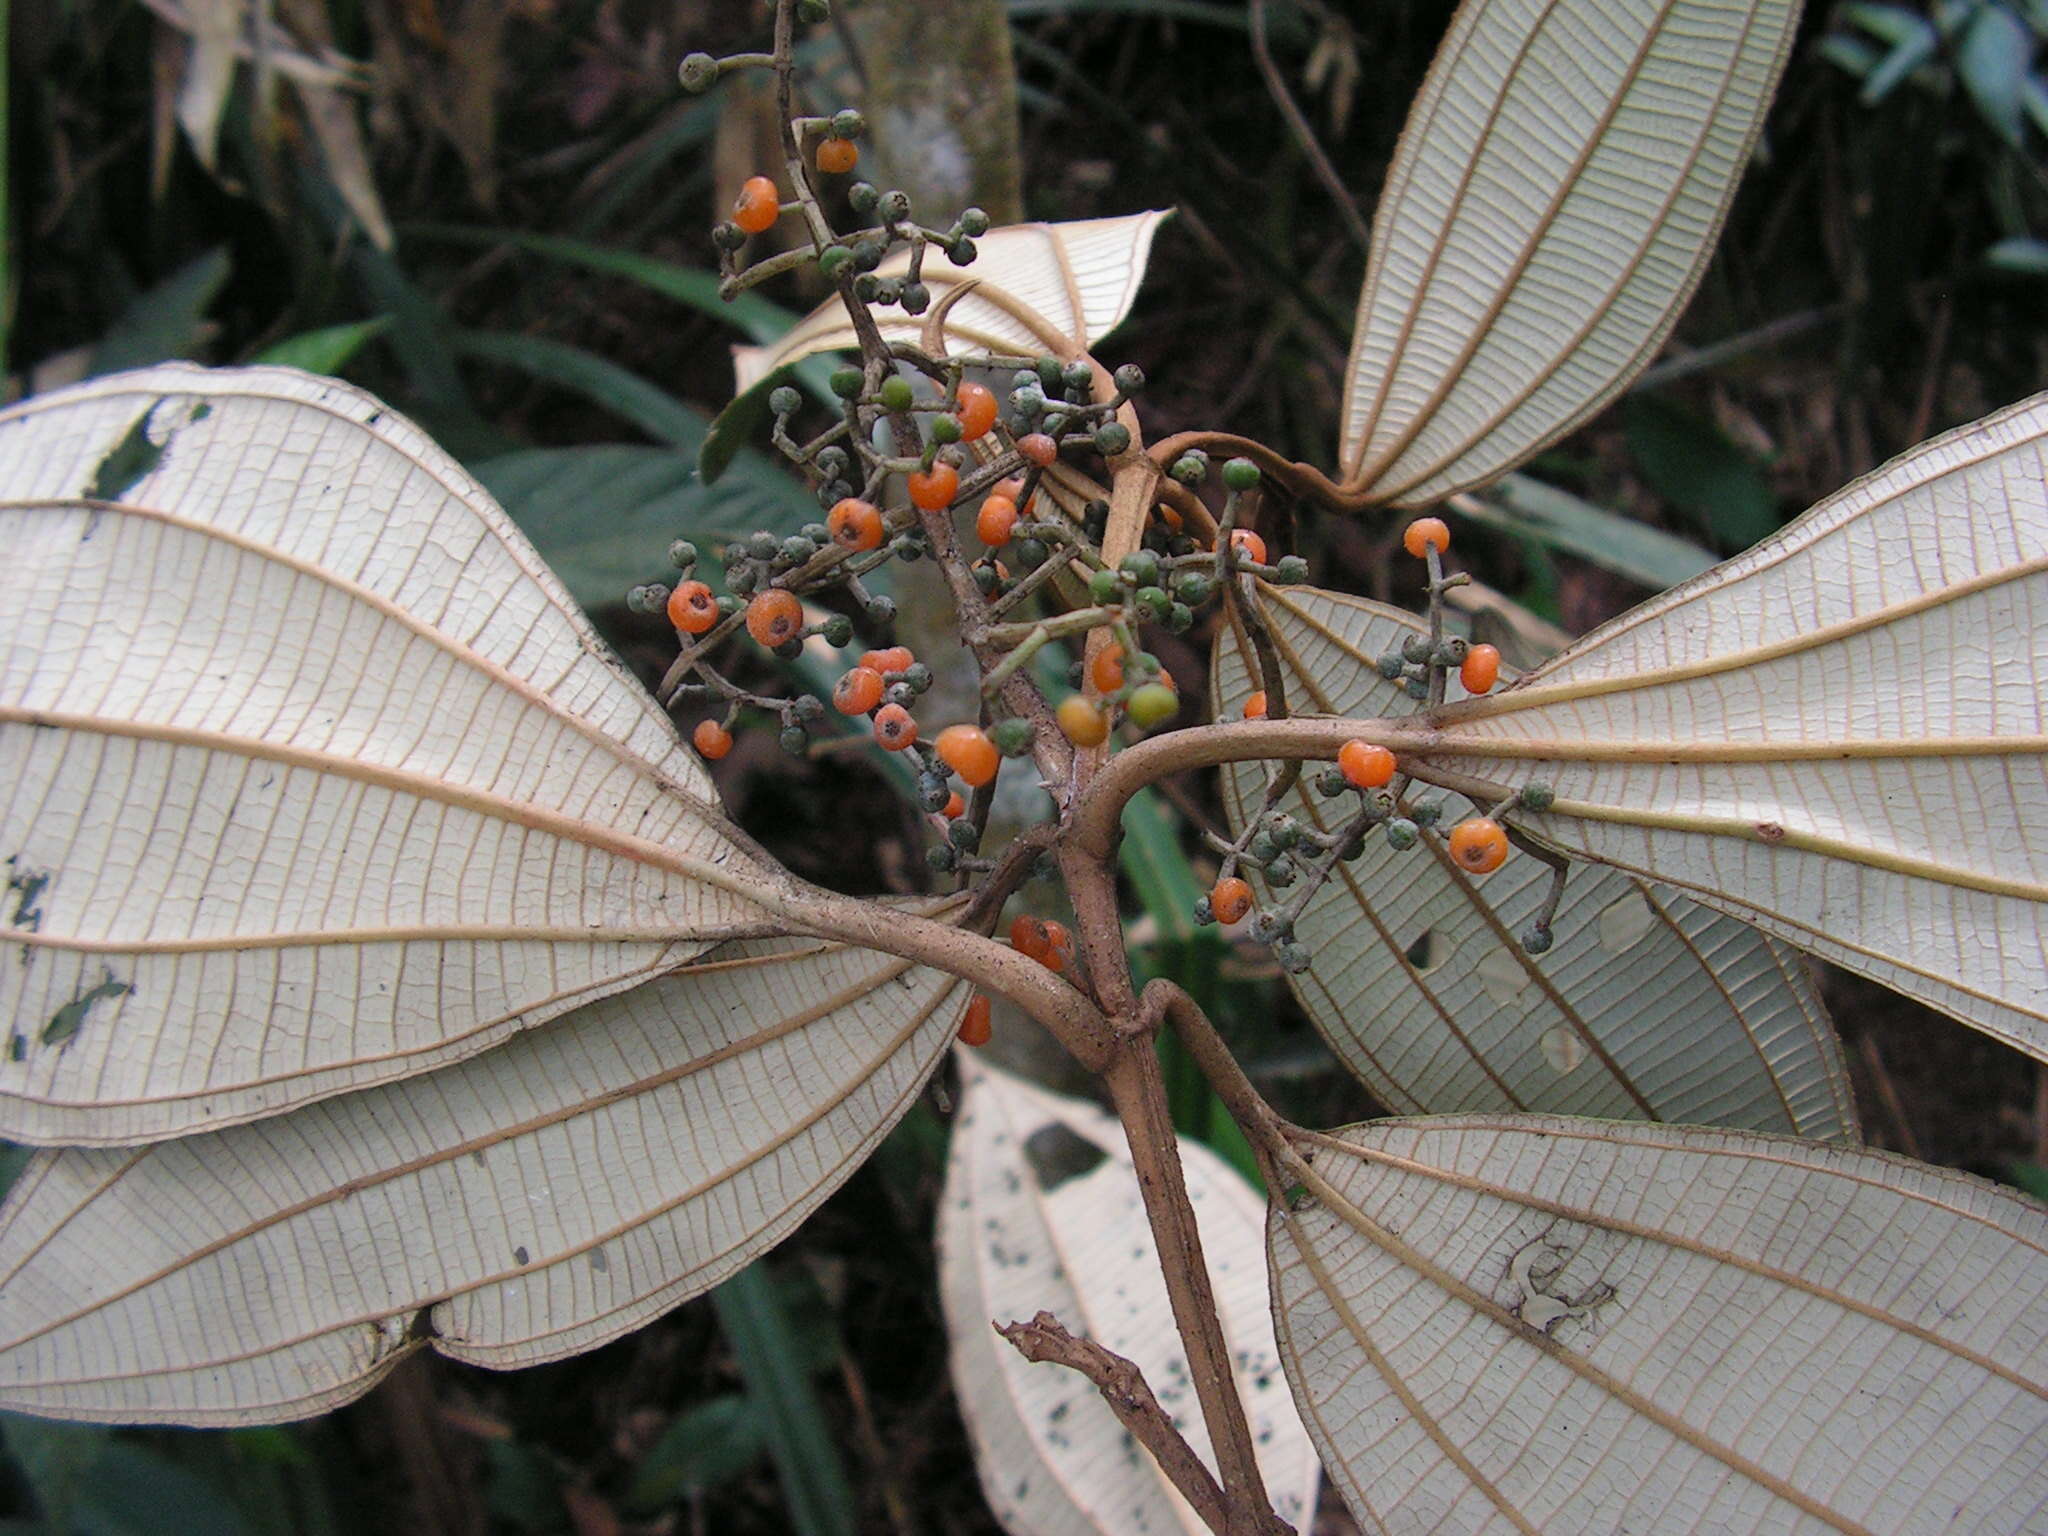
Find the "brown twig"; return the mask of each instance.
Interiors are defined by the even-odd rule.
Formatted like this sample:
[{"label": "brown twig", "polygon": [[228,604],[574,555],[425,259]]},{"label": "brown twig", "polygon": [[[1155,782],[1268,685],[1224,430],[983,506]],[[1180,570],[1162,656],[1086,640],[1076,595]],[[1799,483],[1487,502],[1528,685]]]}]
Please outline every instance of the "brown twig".
[{"label": "brown twig", "polygon": [[[1223,1490],[1163,1409],[1136,1363],[1090,1340],[1075,1337],[1049,1312],[1041,1311],[1030,1321],[995,1325],[995,1330],[1029,1362],[1059,1364],[1083,1375],[1094,1385],[1119,1422],[1152,1454],[1159,1467],[1210,1529],[1222,1536],[1231,1529]],[[1268,1529],[1286,1529],[1275,1521]]]},{"label": "brown twig", "polygon": [[1296,143],[1307,158],[1314,172],[1336,203],[1348,231],[1361,253],[1370,250],[1371,233],[1360,209],[1318,141],[1313,128],[1291,94],[1271,54],[1266,33],[1265,0],[1249,0],[1249,30],[1254,58],[1272,98]]}]

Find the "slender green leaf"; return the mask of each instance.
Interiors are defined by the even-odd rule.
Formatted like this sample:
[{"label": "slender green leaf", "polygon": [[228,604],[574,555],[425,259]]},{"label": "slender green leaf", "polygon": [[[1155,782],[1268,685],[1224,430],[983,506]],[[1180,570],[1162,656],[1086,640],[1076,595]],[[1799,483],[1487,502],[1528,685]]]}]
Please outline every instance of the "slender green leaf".
[{"label": "slender green leaf", "polygon": [[794,1327],[774,1284],[757,1261],[710,1292],[725,1336],[737,1359],[748,1397],[763,1413],[766,1442],[778,1472],[792,1528],[802,1536],[854,1536],[858,1508],[839,1456],[839,1441],[814,1390]]},{"label": "slender green leaf", "polygon": [[2034,276],[2048,276],[2048,241],[2030,237],[2014,237],[1997,242],[1986,250],[1984,259],[1988,265],[2007,271]]},{"label": "slender green leaf", "polygon": [[1923,19],[1918,30],[1895,43],[1879,64],[1869,72],[1859,93],[1859,99],[1866,107],[1878,104],[1897,86],[1928,61],[1939,47],[1939,33]]},{"label": "slender green leaf", "polygon": [[1712,566],[1715,557],[1694,543],[1600,507],[1526,475],[1510,474],[1485,493],[1453,499],[1453,509],[1475,521],[1503,532],[1531,537],[1546,545],[1577,556],[1655,590],[1675,585]]},{"label": "slender green leaf", "polygon": [[256,355],[251,361],[256,364],[296,367],[311,373],[337,375],[366,344],[389,328],[392,317],[379,316],[369,320],[332,326],[304,332],[280,340]]},{"label": "slender green leaf", "polygon": [[768,1420],[755,1398],[736,1392],[715,1397],[695,1405],[674,1419],[638,1465],[624,1502],[635,1511],[651,1514],[696,1492],[720,1486],[751,1467],[768,1448]]},{"label": "slender green leaf", "polygon": [[2033,43],[2024,24],[2013,13],[1996,3],[1987,3],[1978,8],[1964,30],[1957,49],[1956,66],[1965,87],[1984,122],[2010,145],[2019,145],[2022,127],[2022,93]]},{"label": "slender green leaf", "polygon": [[702,414],[639,375],[585,349],[555,340],[501,331],[463,331],[451,338],[457,351],[464,356],[499,363],[585,396],[657,439],[691,452],[701,443],[705,428]]},{"label": "slender green leaf", "polygon": [[218,247],[193,260],[160,283],[135,297],[94,349],[87,376],[103,375],[172,359],[189,358],[194,354],[204,313],[226,281],[231,267],[226,248]]}]

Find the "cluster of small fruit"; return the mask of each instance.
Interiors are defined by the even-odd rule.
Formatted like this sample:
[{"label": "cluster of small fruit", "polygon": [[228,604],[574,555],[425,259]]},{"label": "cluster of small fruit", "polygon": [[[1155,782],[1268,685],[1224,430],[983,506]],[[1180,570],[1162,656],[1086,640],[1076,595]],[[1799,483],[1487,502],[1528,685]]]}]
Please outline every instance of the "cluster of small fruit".
[{"label": "cluster of small fruit", "polygon": [[[1236,841],[1214,840],[1223,860],[1215,886],[1195,905],[1197,922],[1237,923],[1251,916],[1250,937],[1271,946],[1279,964],[1292,974],[1307,969],[1313,958],[1296,936],[1294,924],[1339,863],[1361,858],[1371,832],[1380,829],[1391,851],[1413,850],[1443,818],[1444,802],[1409,797],[1410,781],[1390,749],[1361,738],[1343,743],[1334,766],[1314,775],[1314,789],[1327,801],[1355,795],[1355,809],[1334,826],[1308,825],[1278,807],[1296,780],[1289,773],[1273,780],[1261,809]],[[1421,518],[1404,530],[1404,548],[1429,564],[1430,630],[1378,659],[1378,671],[1389,681],[1401,680],[1408,695],[1417,701],[1442,702],[1444,674],[1455,669],[1468,695],[1485,695],[1499,679],[1500,659],[1497,648],[1442,635],[1442,592],[1460,578],[1444,574],[1440,558],[1449,546],[1449,530],[1439,518]],[[1553,800],[1547,786],[1532,782],[1489,814],[1461,820],[1443,839],[1450,863],[1469,875],[1486,875],[1501,867],[1509,852],[1509,836],[1497,817],[1511,807],[1535,811],[1548,809]],[[1255,867],[1270,890],[1298,888],[1283,904],[1256,912],[1253,886],[1237,872],[1241,866]],[[1267,719],[1270,705],[1265,692],[1254,692],[1242,707],[1246,719]],[[1548,925],[1539,922],[1523,940],[1534,952],[1549,947]]]}]

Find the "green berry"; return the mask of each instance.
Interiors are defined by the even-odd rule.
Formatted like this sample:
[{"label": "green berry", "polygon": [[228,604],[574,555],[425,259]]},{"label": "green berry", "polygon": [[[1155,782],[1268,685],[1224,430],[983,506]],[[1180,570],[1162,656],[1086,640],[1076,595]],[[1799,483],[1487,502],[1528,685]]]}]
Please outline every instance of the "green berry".
[{"label": "green berry", "polygon": [[1287,974],[1299,974],[1307,970],[1312,963],[1312,956],[1304,946],[1292,941],[1284,941],[1275,945],[1273,951],[1276,961]]},{"label": "green berry", "polygon": [[882,194],[877,209],[879,216],[886,222],[899,223],[909,219],[912,209],[911,199],[907,193],[899,189],[892,189]]},{"label": "green berry", "polygon": [[920,807],[929,812],[938,812],[946,806],[952,792],[947,779],[943,773],[922,773],[917,780],[917,794]]},{"label": "green berry", "polygon": [[990,227],[990,219],[987,213],[978,207],[971,206],[962,211],[958,220],[958,226],[965,235],[972,237],[985,235]]},{"label": "green berry", "polygon": [[864,386],[864,378],[860,368],[842,367],[833,370],[829,377],[829,384],[833,393],[843,399],[854,399],[861,393]]},{"label": "green berry", "polygon": [[1164,620],[1172,608],[1172,601],[1164,589],[1156,586],[1147,586],[1139,589],[1134,596],[1135,605],[1155,622]]},{"label": "green berry", "polygon": [[802,756],[808,749],[808,735],[800,724],[792,724],[783,728],[779,734],[778,741],[783,751],[794,756]]},{"label": "green berry", "polygon": [[684,538],[673,541],[669,548],[668,557],[671,564],[680,570],[688,570],[694,566],[698,558],[698,550],[694,544]]},{"label": "green berry", "polygon": [[1090,598],[1096,605],[1103,605],[1117,601],[1121,591],[1121,586],[1115,572],[1102,568],[1092,573],[1089,580]]},{"label": "green berry", "polygon": [[931,296],[929,288],[921,282],[906,282],[902,287],[899,299],[902,308],[910,315],[921,315],[929,309],[931,302]]},{"label": "green berry", "polygon": [[1182,602],[1192,606],[1198,606],[1208,601],[1214,590],[1213,579],[1199,572],[1187,571],[1174,578],[1173,589],[1176,595]]},{"label": "green berry", "polygon": [[1398,681],[1402,676],[1408,663],[1400,650],[1390,650],[1380,655],[1376,662],[1376,669],[1381,677],[1388,681]]},{"label": "green berry", "polygon": [[1135,689],[1126,704],[1127,716],[1142,729],[1149,730],[1171,719],[1179,711],[1179,699],[1173,690],[1161,683],[1152,682]]},{"label": "green berry", "polygon": [[1136,395],[1145,388],[1146,376],[1141,368],[1134,364],[1126,364],[1117,368],[1113,376],[1114,385],[1119,392],[1125,395]]},{"label": "green berry", "polygon": [[712,235],[714,246],[723,251],[736,252],[746,244],[746,234],[739,226],[729,221],[721,221],[713,226]]},{"label": "green berry", "polygon": [[852,252],[848,247],[836,243],[825,248],[816,259],[819,271],[827,280],[835,280],[852,260]]},{"label": "green berry", "polygon": [[1228,490],[1243,492],[1254,489],[1260,482],[1260,470],[1250,459],[1234,458],[1226,462],[1222,472],[1223,481]]},{"label": "green berry", "polygon": [[1425,663],[1428,659],[1432,649],[1430,640],[1427,635],[1410,635],[1402,644],[1402,653],[1405,662],[1418,665]]},{"label": "green berry", "polygon": [[830,19],[831,11],[830,0],[797,0],[796,13],[799,20],[808,23],[820,23]]},{"label": "green berry", "polygon": [[1169,472],[1176,481],[1189,485],[1198,485],[1207,477],[1209,466],[1208,456],[1201,449],[1191,449],[1179,456],[1174,462]]},{"label": "green berry", "polygon": [[1385,835],[1388,846],[1397,851],[1404,851],[1413,848],[1419,840],[1419,833],[1416,823],[1406,818],[1396,817],[1385,822]]},{"label": "green berry", "polygon": [[740,612],[745,605],[740,598],[729,593],[720,595],[716,600],[721,615],[729,617]]},{"label": "green berry", "polygon": [[1058,390],[1063,386],[1065,379],[1065,368],[1058,359],[1048,355],[1043,355],[1034,360],[1034,369],[1043,387],[1047,390]]},{"label": "green berry", "polygon": [[794,661],[802,655],[803,643],[801,637],[794,637],[774,647],[772,652],[779,660]]},{"label": "green berry", "polygon": [[1119,566],[1119,570],[1130,578],[1134,585],[1142,587],[1155,586],[1159,584],[1161,568],[1158,556],[1151,551],[1141,550],[1124,557]]},{"label": "green berry", "polygon": [[1161,622],[1170,633],[1183,634],[1192,628],[1195,616],[1192,608],[1183,602],[1173,602]]},{"label": "green berry", "polygon": [[807,561],[816,554],[818,546],[811,540],[801,535],[795,535],[783,540],[778,552],[778,560],[793,566]]},{"label": "green berry", "polygon": [[930,435],[933,441],[942,445],[957,442],[961,435],[961,425],[957,417],[950,415],[940,415],[933,418],[929,425]]},{"label": "green berry", "polygon": [[692,52],[685,56],[678,67],[678,78],[682,88],[693,94],[701,94],[717,82],[720,72],[717,59],[705,52]]},{"label": "green berry", "polygon": [[1023,571],[1035,570],[1050,558],[1050,550],[1044,542],[1036,539],[1024,539],[1013,542],[1011,552],[1019,569]]},{"label": "green berry", "polygon": [[967,817],[963,816],[950,822],[947,828],[947,836],[950,843],[962,853],[972,854],[979,849],[981,833]]},{"label": "green berry", "polygon": [[1128,450],[1131,443],[1131,434],[1125,426],[1118,422],[1111,421],[1104,423],[1096,429],[1093,440],[1096,450],[1106,457],[1114,457]]},{"label": "green berry", "polygon": [[861,113],[856,110],[848,108],[836,112],[831,121],[831,136],[843,139],[857,139],[865,133],[865,121]]},{"label": "green berry", "polygon": [[852,248],[854,265],[861,273],[871,273],[879,266],[884,254],[884,248],[875,240],[863,239],[855,242]]},{"label": "green berry", "polygon": [[779,417],[789,417],[801,408],[802,398],[800,391],[791,386],[783,385],[777,387],[770,392],[769,403],[772,413]]},{"label": "green berry", "polygon": [[1347,792],[1352,786],[1339,770],[1333,768],[1321,771],[1315,778],[1315,788],[1326,798],[1334,798]]},{"label": "green berry", "polygon": [[1308,562],[1298,555],[1289,555],[1282,558],[1277,562],[1275,579],[1278,584],[1286,585],[1299,584],[1307,581],[1309,574]]},{"label": "green berry", "polygon": [[1033,741],[1033,731],[1030,721],[1020,717],[1011,717],[996,722],[989,728],[989,735],[992,742],[1006,758],[1017,758],[1029,752]]},{"label": "green berry", "polygon": [[879,203],[880,195],[879,189],[866,181],[856,181],[850,185],[847,191],[848,202],[855,212],[865,215],[873,212]]},{"label": "green berry", "polygon": [[914,662],[903,672],[903,682],[917,694],[922,694],[929,690],[933,682],[933,675],[929,666],[921,662]]},{"label": "green berry", "polygon": [[910,381],[900,375],[892,375],[882,381],[878,393],[879,400],[886,410],[899,412],[909,410],[914,400],[914,392]]},{"label": "green berry", "polygon": [[1522,808],[1535,812],[1549,811],[1555,803],[1555,792],[1548,784],[1541,781],[1531,781],[1518,791],[1518,800]]},{"label": "green berry", "polygon": [[1554,942],[1553,930],[1548,926],[1533,923],[1523,929],[1519,935],[1520,941],[1526,952],[1532,955],[1540,955],[1550,950]]},{"label": "green berry", "polygon": [[1439,823],[1443,815],[1444,807],[1441,801],[1432,800],[1420,802],[1413,806],[1410,812],[1410,817],[1418,826],[1431,827]]},{"label": "green berry", "polygon": [[869,620],[879,625],[885,625],[893,621],[898,611],[896,601],[885,595],[874,595],[866,601],[864,611]]},{"label": "green berry", "polygon": [[791,717],[798,721],[814,722],[823,718],[825,709],[823,701],[816,696],[805,694],[796,697],[790,704]]},{"label": "green berry", "polygon": [[958,857],[956,850],[948,843],[942,843],[931,846],[926,852],[927,864],[936,872],[949,873],[957,869]]},{"label": "green berry", "polygon": [[972,264],[976,259],[978,252],[973,240],[963,235],[951,243],[947,248],[948,259],[956,266],[964,266]]}]

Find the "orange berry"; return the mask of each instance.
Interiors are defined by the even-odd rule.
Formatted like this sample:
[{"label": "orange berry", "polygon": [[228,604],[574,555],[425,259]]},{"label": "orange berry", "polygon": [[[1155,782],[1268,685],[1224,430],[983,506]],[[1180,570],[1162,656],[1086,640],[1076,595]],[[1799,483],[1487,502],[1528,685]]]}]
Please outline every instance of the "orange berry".
[{"label": "orange berry", "polygon": [[1103,694],[1114,693],[1124,686],[1125,676],[1122,664],[1123,648],[1120,643],[1112,642],[1100,649],[1090,665],[1089,676],[1096,691]]},{"label": "orange berry", "polygon": [[1498,679],[1501,658],[1497,648],[1489,644],[1481,644],[1470,647],[1460,669],[1460,680],[1467,693],[1478,695],[1488,692]]},{"label": "orange berry", "polygon": [[914,654],[908,647],[896,646],[866,652],[860,657],[858,665],[883,675],[905,672],[915,661]]},{"label": "orange berry", "polygon": [[957,491],[959,476],[954,466],[936,460],[929,471],[914,471],[907,476],[909,494],[913,503],[921,509],[929,511],[942,510],[950,505]]},{"label": "orange berry", "polygon": [[1346,780],[1357,789],[1380,789],[1392,781],[1397,767],[1394,753],[1383,747],[1357,738],[1343,743],[1338,756],[1338,764]]},{"label": "orange berry", "polygon": [[1072,958],[1072,938],[1064,925],[1054,920],[1048,920],[1043,924],[1046,952],[1040,957],[1046,966],[1056,972],[1065,972]]},{"label": "orange berry", "polygon": [[1001,754],[980,727],[967,724],[957,724],[944,728],[935,739],[934,746],[939,758],[969,786],[979,788],[994,780],[1000,767]]},{"label": "orange berry", "polygon": [[1217,880],[1210,893],[1211,908],[1218,922],[1227,924],[1239,921],[1249,913],[1253,904],[1253,892],[1249,883],[1237,876]]},{"label": "orange berry", "polygon": [[955,791],[950,793],[942,814],[949,820],[956,819],[964,813],[966,808],[966,803],[959,792]]},{"label": "orange berry", "polygon": [[1058,458],[1058,445],[1052,437],[1044,433],[1031,433],[1017,440],[1017,448],[1028,461],[1042,468],[1050,466]]},{"label": "orange berry", "polygon": [[1017,505],[1021,514],[1030,512],[1036,496],[1027,499],[1023,496],[1023,480],[1013,477],[997,482],[991,489],[991,495],[1006,498]]},{"label": "orange berry", "polygon": [[841,174],[851,171],[859,161],[858,145],[851,140],[829,136],[818,144],[815,156],[815,162],[819,171],[830,174]]},{"label": "orange berry", "polygon": [[731,750],[734,738],[731,733],[716,721],[707,719],[698,724],[693,731],[692,740],[694,746],[701,756],[712,761],[722,759]]},{"label": "orange berry", "polygon": [[1243,704],[1243,717],[1247,719],[1265,719],[1268,713],[1267,693],[1261,690],[1253,693]]},{"label": "orange berry", "polygon": [[993,426],[997,418],[999,408],[995,394],[983,385],[970,381],[961,381],[957,393],[957,418],[960,424],[962,441],[974,441],[985,435]]},{"label": "orange berry", "polygon": [[693,635],[705,633],[716,625],[720,616],[716,600],[710,588],[701,581],[690,580],[679,583],[670,594],[667,605],[667,615],[672,625],[679,631]]},{"label": "orange berry", "polygon": [[985,994],[976,994],[970,1002],[958,1031],[958,1038],[963,1044],[973,1047],[985,1046],[992,1037],[992,1002]]},{"label": "orange berry", "polygon": [[1258,564],[1267,564],[1268,553],[1266,544],[1260,535],[1248,529],[1233,529],[1230,538],[1232,548],[1242,558]]},{"label": "orange berry", "polygon": [[734,207],[733,222],[747,234],[760,234],[772,226],[779,217],[781,206],[775,183],[766,176],[753,176],[743,184]]},{"label": "orange berry", "polygon": [[907,710],[899,704],[885,704],[875,713],[873,727],[874,739],[887,751],[901,751],[913,744],[918,738],[917,725]]},{"label": "orange berry", "polygon": [[1505,832],[1496,822],[1487,818],[1475,818],[1461,823],[1452,829],[1448,840],[1451,857],[1463,869],[1476,874],[1490,873],[1501,866],[1507,857],[1509,846]]},{"label": "orange berry", "polygon": [[781,588],[769,588],[758,593],[749,601],[746,611],[746,626],[751,636],[760,644],[771,649],[799,636],[803,627],[802,604],[793,592]]},{"label": "orange berry", "polygon": [[1427,548],[1434,547],[1440,554],[1448,549],[1450,538],[1448,527],[1440,518],[1428,517],[1415,520],[1408,524],[1403,535],[1403,545],[1411,556],[1424,559]]},{"label": "orange berry", "polygon": [[879,672],[865,666],[858,666],[846,672],[834,686],[832,702],[841,713],[851,716],[866,714],[880,703],[884,689],[884,680]]},{"label": "orange berry", "polygon": [[1166,503],[1160,503],[1154,509],[1158,520],[1167,527],[1170,532],[1177,533],[1181,532],[1184,526],[1183,517],[1177,509]]},{"label": "orange berry", "polygon": [[990,495],[982,504],[976,518],[976,534],[980,541],[987,547],[1001,547],[1010,543],[1019,514],[1015,502],[1006,496]]},{"label": "orange berry", "polygon": [[1098,746],[1108,737],[1110,723],[1108,715],[1094,702],[1081,694],[1071,694],[1056,709],[1057,724],[1071,743],[1084,748]]},{"label": "orange berry", "polygon": [[868,551],[879,547],[884,537],[883,519],[878,509],[872,504],[861,499],[848,497],[838,501],[828,513],[827,525],[833,539],[839,546],[856,551]]},{"label": "orange berry", "polygon": [[1020,914],[1011,924],[1009,934],[1011,946],[1019,953],[1043,963],[1051,951],[1051,941],[1045,921],[1027,914]]}]

